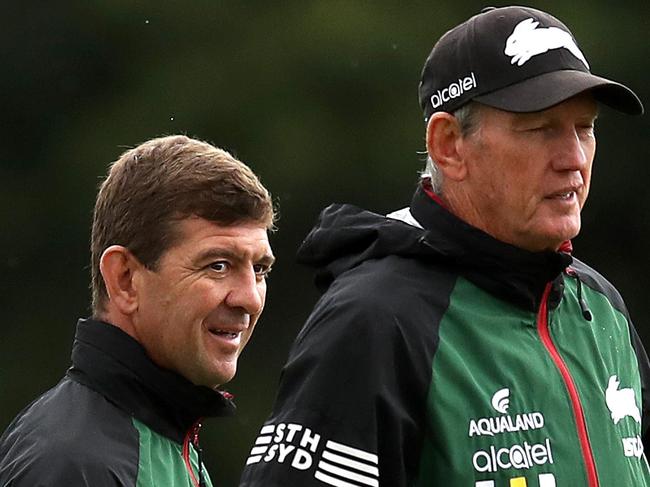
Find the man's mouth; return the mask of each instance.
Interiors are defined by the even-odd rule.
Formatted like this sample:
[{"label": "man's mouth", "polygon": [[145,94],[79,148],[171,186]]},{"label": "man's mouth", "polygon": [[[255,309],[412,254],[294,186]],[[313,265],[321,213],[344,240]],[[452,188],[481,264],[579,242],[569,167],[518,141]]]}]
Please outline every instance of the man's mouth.
[{"label": "man's mouth", "polygon": [[550,194],[545,198],[550,199],[566,201],[569,201],[577,197],[577,189],[564,189],[557,192]]},{"label": "man's mouth", "polygon": [[240,332],[235,332],[227,330],[214,329],[210,329],[209,332],[214,335],[229,339],[233,339],[237,338],[240,334]]}]

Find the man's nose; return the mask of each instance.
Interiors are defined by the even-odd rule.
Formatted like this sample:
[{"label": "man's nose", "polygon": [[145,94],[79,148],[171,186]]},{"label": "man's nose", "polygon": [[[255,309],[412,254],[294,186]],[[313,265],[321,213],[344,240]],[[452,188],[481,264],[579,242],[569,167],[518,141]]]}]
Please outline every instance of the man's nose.
[{"label": "man's nose", "polygon": [[238,308],[243,309],[248,315],[256,315],[260,313],[264,305],[266,286],[265,280],[259,281],[257,276],[253,269],[242,271],[232,283],[232,286],[226,298],[226,304],[232,308]]}]

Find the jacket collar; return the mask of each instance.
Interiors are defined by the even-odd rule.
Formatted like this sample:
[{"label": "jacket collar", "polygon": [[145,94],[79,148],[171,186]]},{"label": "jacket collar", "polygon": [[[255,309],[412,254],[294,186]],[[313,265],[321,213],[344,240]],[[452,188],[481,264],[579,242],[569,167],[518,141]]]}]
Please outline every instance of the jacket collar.
[{"label": "jacket collar", "polygon": [[414,195],[410,207],[411,213],[426,231],[422,242],[455,263],[464,277],[490,292],[507,299],[525,308],[537,310],[545,286],[548,282],[556,280],[571,263],[570,244],[563,246],[561,251],[530,252],[495,239],[481,230],[462,221],[442,206],[440,202],[428,195],[426,189],[420,186]]},{"label": "jacket collar", "polygon": [[572,261],[571,255],[563,251],[530,252],[500,241],[459,219],[418,187],[409,209],[412,218],[408,217],[408,211],[400,210],[387,217],[349,205],[333,204],[322,211],[318,221],[299,249],[298,261],[316,269],[315,282],[320,291],[325,291],[338,276],[366,261],[391,256],[398,256],[436,263],[446,267],[494,295],[529,310],[537,311],[546,285],[549,281],[555,281],[553,301],[558,303],[561,296],[562,273]]},{"label": "jacket collar", "polygon": [[67,373],[72,379],[84,384],[104,396],[120,408],[157,432],[181,443],[185,434],[201,417],[232,415],[236,408],[227,395],[203,386],[196,386],[176,373],[160,368],[149,359],[143,347],[135,340],[116,326],[91,319],[81,319],[78,323],[72,353],[72,367]]}]

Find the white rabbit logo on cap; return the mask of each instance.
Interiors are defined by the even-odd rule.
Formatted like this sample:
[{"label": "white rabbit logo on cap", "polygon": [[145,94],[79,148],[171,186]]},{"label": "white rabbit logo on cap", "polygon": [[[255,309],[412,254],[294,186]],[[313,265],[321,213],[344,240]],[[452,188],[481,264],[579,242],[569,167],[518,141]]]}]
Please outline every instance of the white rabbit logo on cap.
[{"label": "white rabbit logo on cap", "polygon": [[589,70],[589,65],[583,54],[569,33],[557,27],[542,28],[538,28],[540,22],[534,21],[531,17],[518,23],[511,34],[506,41],[505,54],[512,57],[511,63],[521,66],[534,56],[545,53],[550,50],[564,48],[568,50],[576,57],[583,62]]}]

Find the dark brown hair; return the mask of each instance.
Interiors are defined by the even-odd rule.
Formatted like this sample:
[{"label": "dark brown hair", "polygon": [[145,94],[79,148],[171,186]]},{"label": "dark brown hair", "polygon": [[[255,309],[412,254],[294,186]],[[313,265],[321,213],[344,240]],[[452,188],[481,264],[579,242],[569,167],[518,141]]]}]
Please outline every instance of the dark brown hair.
[{"label": "dark brown hair", "polygon": [[99,188],[94,211],[91,242],[93,314],[103,311],[107,294],[105,285],[99,269],[100,258],[105,249],[112,245],[125,246],[147,268],[155,270],[161,257],[176,241],[175,222],[193,215],[227,226],[247,221],[259,222],[269,229],[273,227],[274,213],[271,196],[250,168],[225,151],[207,143],[184,136],[179,135],[152,139],[122,154],[118,160],[111,164],[108,175]]}]

